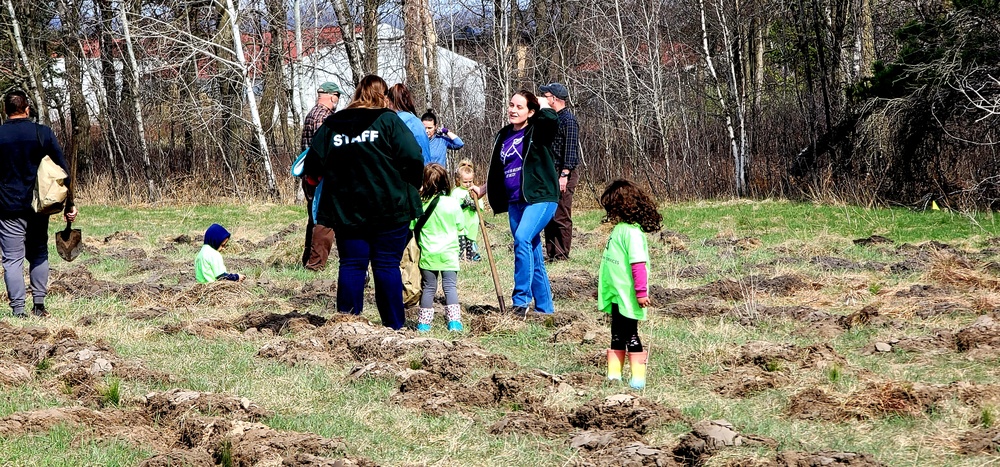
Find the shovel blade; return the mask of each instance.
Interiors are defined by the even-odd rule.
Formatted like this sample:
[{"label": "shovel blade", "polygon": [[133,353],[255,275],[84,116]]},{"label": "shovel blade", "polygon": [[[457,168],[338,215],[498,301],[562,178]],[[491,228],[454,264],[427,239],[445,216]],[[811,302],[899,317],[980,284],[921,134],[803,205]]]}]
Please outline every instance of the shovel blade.
[{"label": "shovel blade", "polygon": [[55,232],[55,242],[57,251],[60,257],[66,261],[71,262],[79,256],[82,248],[82,233],[80,229],[69,229]]}]

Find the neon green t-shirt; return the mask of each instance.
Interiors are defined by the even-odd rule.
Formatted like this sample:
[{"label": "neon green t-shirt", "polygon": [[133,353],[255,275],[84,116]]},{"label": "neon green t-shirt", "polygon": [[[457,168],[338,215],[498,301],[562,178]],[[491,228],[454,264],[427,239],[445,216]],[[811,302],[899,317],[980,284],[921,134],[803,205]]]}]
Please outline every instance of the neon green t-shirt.
[{"label": "neon green t-shirt", "polygon": [[[419,244],[420,250],[420,260],[418,264],[420,269],[436,271],[459,271],[459,249],[458,232],[463,227],[465,222],[459,200],[449,196],[439,196],[440,199],[421,231]],[[430,201],[423,202],[423,210],[428,210]]]},{"label": "neon green t-shirt", "polygon": [[645,235],[637,224],[618,223],[613,229],[606,245],[600,267],[598,286],[598,309],[610,314],[612,310],[612,304],[617,304],[620,314],[626,317],[638,320],[643,320],[647,319],[645,309],[639,306],[635,291],[635,284],[632,275],[631,265],[635,263],[648,263],[649,259],[647,242]]},{"label": "neon green t-shirt", "polygon": [[219,252],[206,243],[199,252],[195,260],[195,273],[197,282],[202,283],[208,283],[216,281],[218,276],[227,272],[222,256]]},{"label": "neon green t-shirt", "polygon": [[[459,231],[459,235],[464,235],[474,242],[478,238],[480,225],[478,216],[475,208],[471,206],[467,208],[462,207],[462,212],[464,223],[463,228]],[[469,195],[469,190],[463,187],[455,187],[450,196],[459,200],[460,205],[465,198]],[[481,210],[485,205],[482,199],[477,200]]]}]

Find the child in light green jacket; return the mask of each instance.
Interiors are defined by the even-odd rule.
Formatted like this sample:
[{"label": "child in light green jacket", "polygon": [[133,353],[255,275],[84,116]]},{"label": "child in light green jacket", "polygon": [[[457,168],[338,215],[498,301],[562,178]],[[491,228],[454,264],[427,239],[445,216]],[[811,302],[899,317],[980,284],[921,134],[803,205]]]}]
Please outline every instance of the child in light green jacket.
[{"label": "child in light green jacket", "polygon": [[[468,190],[474,185],[475,172],[470,160],[461,160],[455,174],[455,186],[451,193],[452,197],[459,199],[463,212],[464,226],[459,232],[460,259],[477,262],[481,260],[476,241],[479,234],[479,218],[475,204]],[[483,199],[478,199],[479,209],[484,207]]]},{"label": "child in light green jacket", "polygon": [[437,279],[440,275],[446,302],[446,313],[449,331],[462,331],[461,313],[457,290],[457,276],[459,269],[459,230],[464,227],[465,221],[459,199],[449,196],[451,184],[445,168],[439,164],[431,163],[424,167],[424,177],[421,192],[424,215],[415,223],[414,235],[420,250],[419,266],[421,273],[422,294],[420,300],[420,308],[417,330],[421,332],[429,332],[434,313],[433,302],[437,287]]}]

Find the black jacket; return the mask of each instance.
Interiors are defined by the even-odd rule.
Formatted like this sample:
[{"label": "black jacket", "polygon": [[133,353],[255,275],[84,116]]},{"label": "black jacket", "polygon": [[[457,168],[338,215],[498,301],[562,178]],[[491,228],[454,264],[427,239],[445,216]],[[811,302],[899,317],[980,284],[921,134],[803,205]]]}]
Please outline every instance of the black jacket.
[{"label": "black jacket", "polygon": [[[39,165],[43,157],[47,155],[57,164],[69,173],[62,150],[53,132],[49,127],[37,124],[26,118],[10,119],[0,127],[0,217],[7,218],[22,217],[33,214],[31,203]],[[67,201],[67,209],[71,208],[71,196]],[[67,178],[67,187],[71,183]]]},{"label": "black jacket", "polygon": [[[558,202],[560,194],[558,176],[555,168],[552,150],[552,145],[558,130],[558,117],[553,109],[541,109],[532,116],[525,131],[525,141],[524,158],[521,175],[522,185],[521,193],[524,201],[530,204],[541,202]],[[513,129],[513,125],[507,125],[497,133],[487,178],[487,194],[491,208],[496,213],[508,212],[509,198],[504,181],[504,167],[500,154],[503,142]]]},{"label": "black jacket", "polygon": [[345,227],[353,228],[386,227],[409,222],[423,214],[419,192],[423,177],[423,159],[421,151],[412,133],[393,111],[386,109],[349,108],[335,113],[328,117],[314,136],[305,160],[305,174],[323,178],[321,188],[317,193],[316,223],[335,229]]}]

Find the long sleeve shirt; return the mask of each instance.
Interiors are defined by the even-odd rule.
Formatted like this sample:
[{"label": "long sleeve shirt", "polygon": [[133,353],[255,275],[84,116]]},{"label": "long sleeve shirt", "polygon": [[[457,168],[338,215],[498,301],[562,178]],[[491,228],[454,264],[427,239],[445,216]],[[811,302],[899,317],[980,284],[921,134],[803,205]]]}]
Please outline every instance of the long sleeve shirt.
[{"label": "long sleeve shirt", "polygon": [[300,149],[303,151],[310,147],[312,139],[317,131],[322,125],[326,118],[334,111],[318,103],[307,115],[304,121],[302,129]]},{"label": "long sleeve shirt", "polygon": [[437,163],[447,167],[447,149],[457,150],[464,147],[464,142],[458,137],[452,139],[440,134],[435,134],[435,136],[429,140],[430,158],[430,162]]},{"label": "long sleeve shirt", "polygon": [[579,165],[579,127],[575,116],[566,107],[558,112],[558,132],[552,146],[557,171],[566,170],[573,170]]}]

